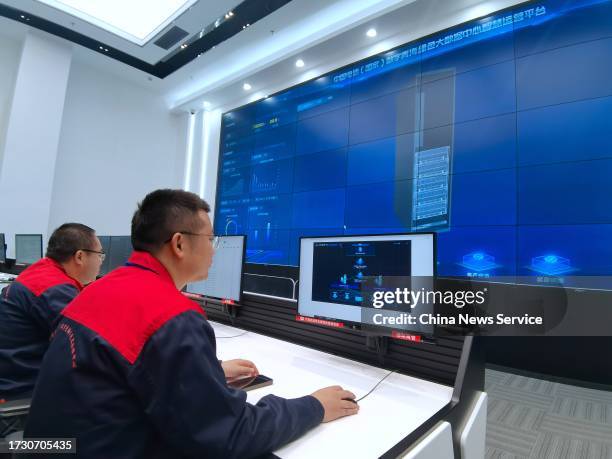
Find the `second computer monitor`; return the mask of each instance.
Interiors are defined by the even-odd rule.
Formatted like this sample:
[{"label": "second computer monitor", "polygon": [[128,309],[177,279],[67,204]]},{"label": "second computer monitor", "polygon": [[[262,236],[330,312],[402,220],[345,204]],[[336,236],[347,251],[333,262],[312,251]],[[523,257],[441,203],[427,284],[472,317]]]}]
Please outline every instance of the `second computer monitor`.
[{"label": "second computer monitor", "polygon": [[208,279],[190,284],[186,287],[188,292],[225,300],[241,301],[242,281],[246,236],[219,236],[219,244],[214,254],[212,264],[208,272]]},{"label": "second computer monitor", "polygon": [[42,234],[15,234],[15,253],[16,263],[29,265],[36,262],[42,258]]},{"label": "second computer monitor", "polygon": [[0,233],[0,262],[4,263],[6,260],[6,250],[5,235],[4,233]]},{"label": "second computer monitor", "polygon": [[107,256],[108,260],[108,264],[106,267],[107,271],[109,272],[124,265],[128,260],[132,252],[131,236],[110,236],[110,246],[109,253]]},{"label": "second computer monitor", "polygon": [[106,254],[105,258],[100,268],[100,276],[107,274],[109,270],[110,262],[110,244],[111,236],[97,236],[100,241],[102,247],[102,251]]},{"label": "second computer monitor", "polygon": [[[374,315],[382,313],[387,316],[399,316],[403,313],[413,314],[431,312],[421,305],[414,309],[397,307],[386,304],[382,307],[375,299],[384,293],[407,289],[412,290],[432,289],[435,272],[435,235],[431,233],[325,237],[304,237],[300,239],[300,257],[298,313],[302,316],[377,326]],[[402,324],[391,327],[427,334],[432,333],[433,329],[418,325]]]}]

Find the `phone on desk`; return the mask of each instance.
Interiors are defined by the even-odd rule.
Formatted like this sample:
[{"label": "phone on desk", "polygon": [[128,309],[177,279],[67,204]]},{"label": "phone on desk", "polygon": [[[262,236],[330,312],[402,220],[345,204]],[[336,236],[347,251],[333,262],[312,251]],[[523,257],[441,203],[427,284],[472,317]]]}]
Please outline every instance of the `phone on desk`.
[{"label": "phone on desk", "polygon": [[259,376],[245,378],[228,383],[229,386],[235,389],[241,390],[248,391],[263,387],[268,386],[273,384],[273,379],[263,375],[257,375]]}]

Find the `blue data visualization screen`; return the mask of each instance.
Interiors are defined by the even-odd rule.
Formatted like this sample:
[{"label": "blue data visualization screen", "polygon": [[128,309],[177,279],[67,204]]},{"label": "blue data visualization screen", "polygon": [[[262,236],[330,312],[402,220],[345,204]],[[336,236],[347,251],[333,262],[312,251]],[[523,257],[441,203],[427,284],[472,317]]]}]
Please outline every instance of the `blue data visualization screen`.
[{"label": "blue data visualization screen", "polygon": [[215,221],[216,234],[247,234],[247,263],[298,265],[299,236],[326,236],[431,231],[438,232],[437,262],[439,275],[509,280],[527,277],[536,283],[548,276],[610,276],[612,270],[612,120],[612,0],[544,0],[525,3],[452,28],[355,63],[269,97],[223,114]]}]

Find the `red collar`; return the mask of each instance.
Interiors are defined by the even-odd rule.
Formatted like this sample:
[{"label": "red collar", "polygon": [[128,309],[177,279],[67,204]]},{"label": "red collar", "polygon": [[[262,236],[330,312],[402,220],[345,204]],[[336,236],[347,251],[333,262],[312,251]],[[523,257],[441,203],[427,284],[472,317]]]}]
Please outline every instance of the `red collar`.
[{"label": "red collar", "polygon": [[162,263],[156,258],[148,252],[140,251],[133,251],[133,252],[128,261],[128,263],[151,271],[158,275],[163,279],[169,282],[175,287],[174,281],[168,271]]},{"label": "red collar", "polygon": [[75,282],[77,287],[80,292],[84,289],[84,285],[80,283],[77,279],[74,278],[69,275],[68,274],[62,265],[58,262],[50,258],[46,257],[44,257],[41,261],[41,262],[46,263],[58,269],[68,277]]}]

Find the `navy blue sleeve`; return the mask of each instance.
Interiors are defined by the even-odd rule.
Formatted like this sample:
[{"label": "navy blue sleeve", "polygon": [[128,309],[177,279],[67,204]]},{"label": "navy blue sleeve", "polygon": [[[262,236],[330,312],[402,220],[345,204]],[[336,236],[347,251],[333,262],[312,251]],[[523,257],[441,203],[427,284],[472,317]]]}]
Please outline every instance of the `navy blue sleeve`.
[{"label": "navy blue sleeve", "polygon": [[130,383],[140,398],[151,421],[169,443],[189,457],[249,458],[270,452],[295,439],[322,422],[324,412],[321,403],[310,395],[295,399],[286,399],[271,395],[264,397],[255,406],[246,402],[246,392],[233,389],[227,386],[222,368],[215,354],[215,344],[213,330],[202,315],[191,311],[174,318],[157,331],[147,343],[129,375]]},{"label": "navy blue sleeve", "polygon": [[79,290],[73,285],[69,284],[61,284],[48,289],[33,301],[31,305],[30,314],[39,325],[50,335],[54,330],[61,312],[78,294]]}]

